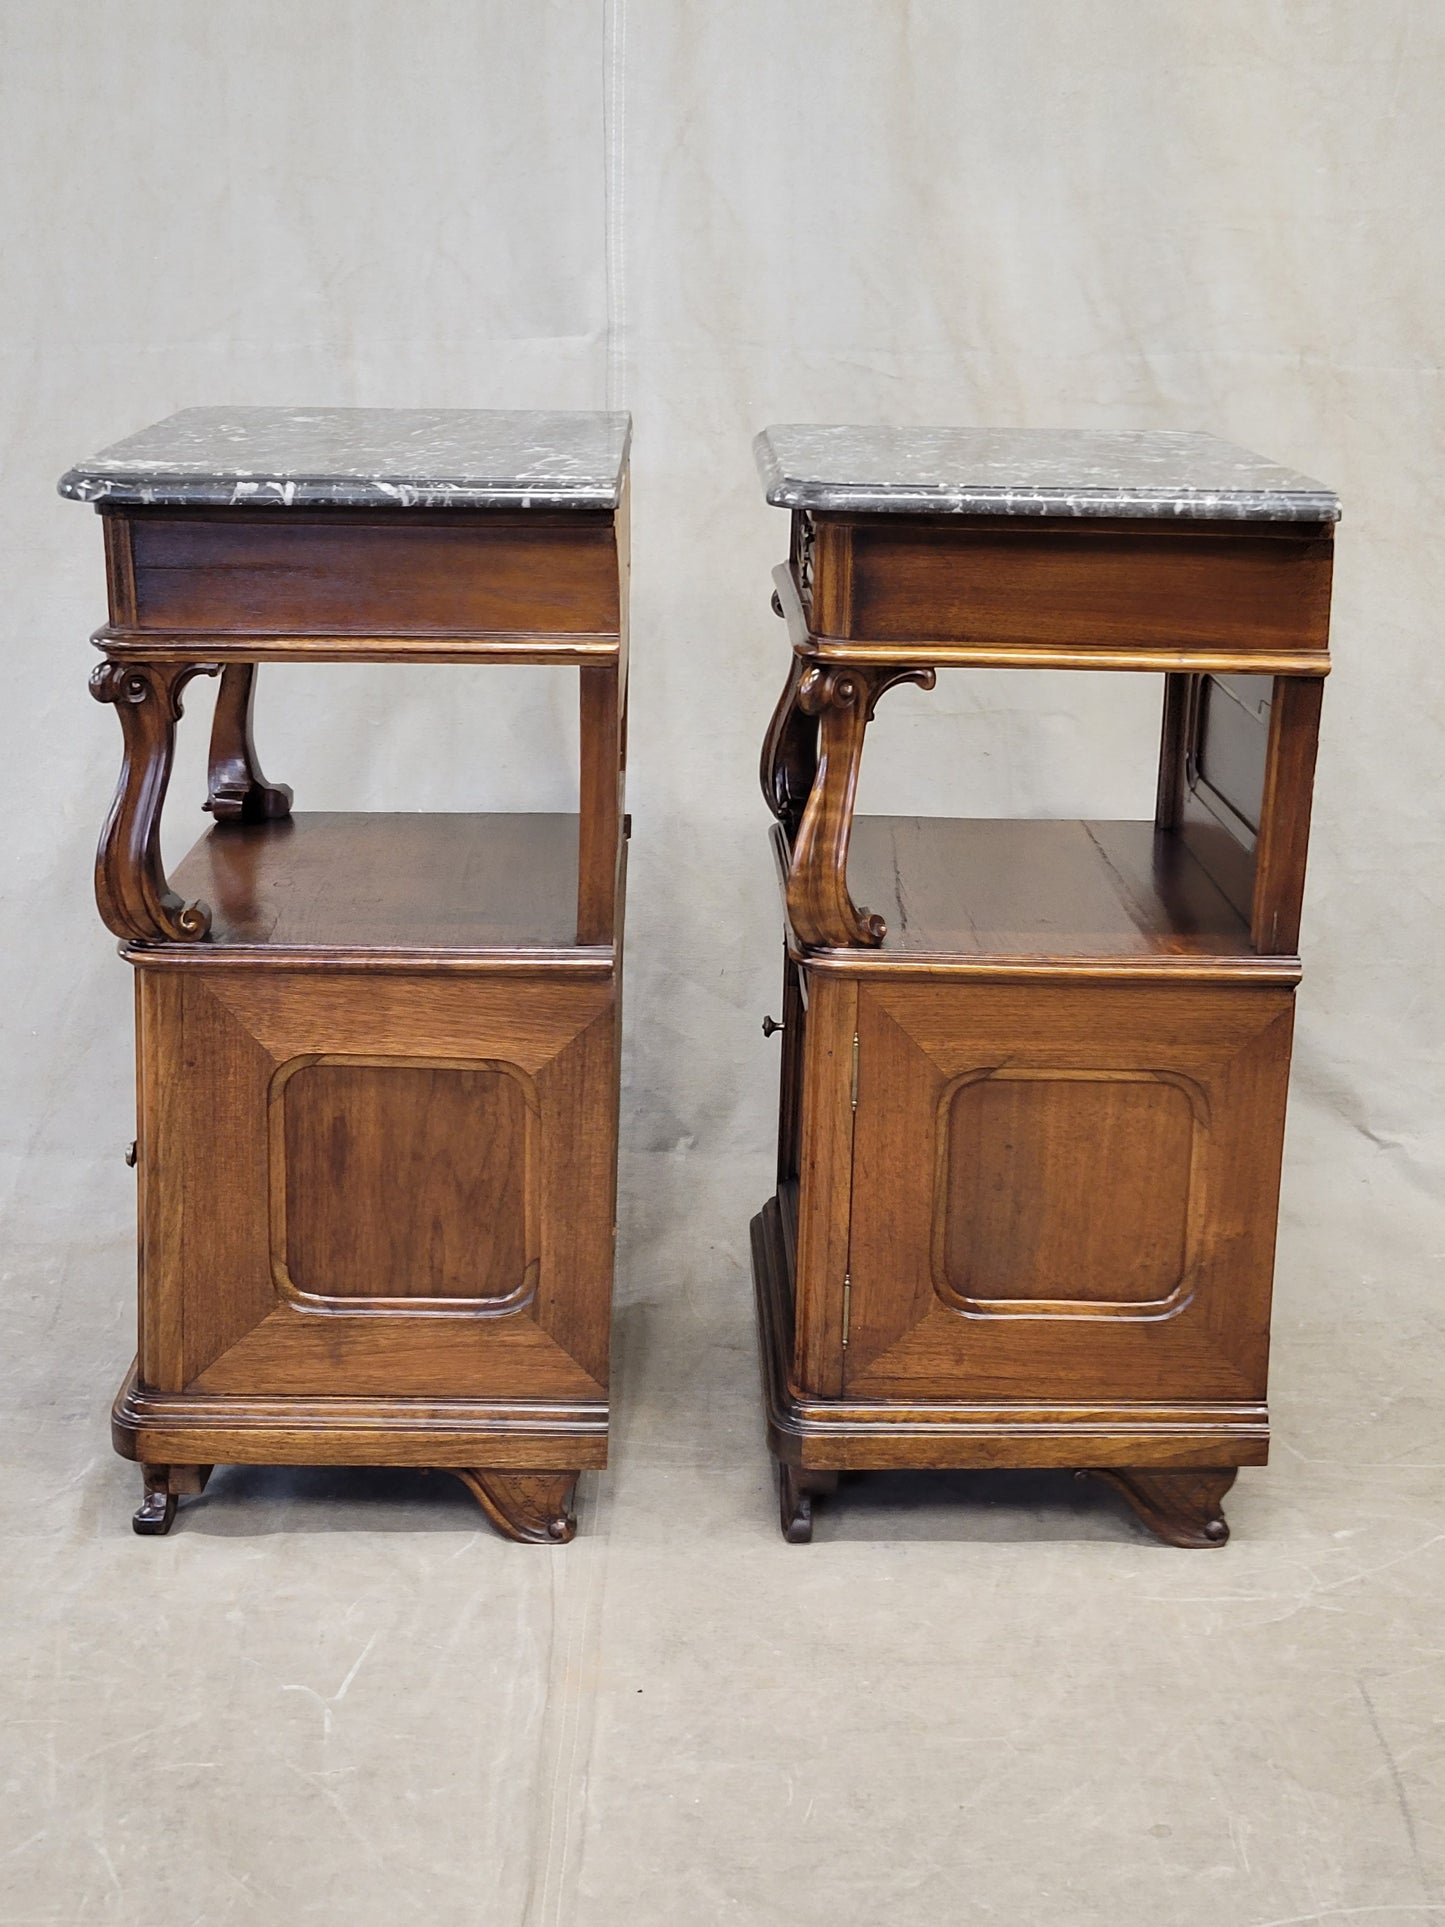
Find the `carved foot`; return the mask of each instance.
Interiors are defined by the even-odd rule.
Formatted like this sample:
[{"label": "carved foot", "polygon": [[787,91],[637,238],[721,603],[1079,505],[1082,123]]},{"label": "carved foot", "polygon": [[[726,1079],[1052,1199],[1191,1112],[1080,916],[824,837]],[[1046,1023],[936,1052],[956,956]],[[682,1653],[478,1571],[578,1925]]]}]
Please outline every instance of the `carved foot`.
[{"label": "carved foot", "polygon": [[572,1541],[577,1523],[571,1506],[579,1471],[537,1473],[448,1468],[467,1486],[497,1530],[504,1536],[519,1543],[560,1544]]},{"label": "carved foot", "polygon": [[813,1498],[836,1491],[839,1475],[834,1472],[807,1471],[782,1461],[778,1461],[780,1526],[785,1540],[791,1544],[805,1544],[811,1542],[813,1525]]},{"label": "carved foot", "polygon": [[168,1533],[174,1521],[179,1495],[196,1495],[203,1491],[212,1470],[211,1466],[169,1466],[142,1464],[145,1498],[133,1517],[133,1529],[138,1535],[159,1536]]},{"label": "carved foot", "polygon": [[1207,1548],[1223,1546],[1228,1540],[1229,1529],[1220,1504],[1237,1477],[1237,1468],[1195,1469],[1172,1471],[1109,1468],[1080,1470],[1076,1477],[1103,1481],[1121,1493],[1141,1520],[1164,1542],[1183,1548]]}]

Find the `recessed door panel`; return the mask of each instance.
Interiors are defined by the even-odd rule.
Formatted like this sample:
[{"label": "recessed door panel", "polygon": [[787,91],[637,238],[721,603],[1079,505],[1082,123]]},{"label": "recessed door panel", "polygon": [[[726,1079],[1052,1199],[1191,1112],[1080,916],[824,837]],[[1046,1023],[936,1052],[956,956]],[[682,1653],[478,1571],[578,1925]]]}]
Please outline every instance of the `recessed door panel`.
[{"label": "recessed door panel", "polygon": [[518,1304],[536,1282],[535,1094],[524,1072],[506,1064],[334,1057],[292,1060],[278,1070],[270,1088],[273,1270],[281,1288],[298,1299],[346,1306],[362,1302]]},{"label": "recessed door panel", "polygon": [[850,1327],[843,1377],[849,1396],[1111,1400],[1258,1399],[1264,1397],[1274,1232],[1292,1009],[1292,993],[1269,986],[1130,984],[862,985],[858,1002],[858,1086],[849,1253]]},{"label": "recessed door panel", "polygon": [[558,985],[468,973],[351,974],[213,968],[138,973],[142,1022],[142,1382],[153,1389],[265,1395],[599,1398],[605,1389],[609,1346],[615,1188],[616,1006],[610,983]]}]

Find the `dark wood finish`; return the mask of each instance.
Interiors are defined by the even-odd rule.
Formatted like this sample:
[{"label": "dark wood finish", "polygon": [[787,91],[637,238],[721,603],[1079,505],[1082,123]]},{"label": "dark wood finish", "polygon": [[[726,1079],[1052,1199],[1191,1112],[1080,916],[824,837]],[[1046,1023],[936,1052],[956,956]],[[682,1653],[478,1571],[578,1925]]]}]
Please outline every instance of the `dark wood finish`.
[{"label": "dark wood finish", "polygon": [[607,974],[613,968],[609,944],[576,945],[579,827],[576,815],[509,813],[300,813],[277,823],[215,828],[195,845],[176,868],[175,883],[213,906],[212,942],[184,954],[157,954],[155,965],[208,968],[233,962],[239,948],[254,967],[293,968],[307,960],[330,969],[344,954],[375,966],[407,956],[499,968],[507,958],[533,969],[543,960],[558,968]]},{"label": "dark wood finish", "polygon": [[[810,667],[805,657],[795,653],[790,657],[788,676],[770,722],[761,757],[760,779],[765,801],[785,830],[789,846],[796,835],[817,774],[818,729],[815,719],[807,714],[799,700],[802,681]],[[774,601],[781,614],[781,604],[775,594]]]},{"label": "dark wood finish", "polygon": [[199,664],[120,664],[106,661],[92,672],[89,685],[96,700],[115,705],[122,729],[125,753],[115,795],[101,835],[95,866],[95,891],[101,917],[113,934],[135,943],[197,941],[207,936],[211,911],[203,901],[186,902],[168,884],[162,864],[160,841],[161,814],[173,764],[175,726],[182,713],[181,694],[186,684],[207,667]]},{"label": "dark wood finish", "polygon": [[1292,955],[1298,946],[1322,695],[1319,679],[1293,676],[1192,676],[1169,679],[1160,768],[1159,828],[1173,831],[1249,925],[1250,945],[1260,955]]},{"label": "dark wood finish", "polygon": [[607,1464],[608,1409],[605,1400],[516,1399],[319,1396],[202,1393],[190,1387],[183,1393],[164,1393],[142,1387],[134,1366],[117,1394],[112,1411],[112,1441],[119,1455],[132,1459],[143,1457],[142,1449],[176,1458],[211,1453],[216,1462],[306,1465],[382,1465],[468,1469],[481,1460],[491,1467],[525,1470],[555,1469],[563,1463],[597,1470]]},{"label": "dark wood finish", "polygon": [[872,1399],[816,1396],[798,1389],[793,1377],[792,1258],[783,1197],[770,1199],[752,1223],[752,1249],[768,1446],[776,1457],[809,1470],[985,1469],[1030,1466],[1069,1469],[1110,1464],[1171,1468],[1196,1467],[1207,1460],[1240,1466],[1265,1464],[1268,1454],[1268,1417],[1264,1404],[1241,1400],[1172,1401],[1141,1396],[1119,1401],[969,1396],[963,1386],[953,1398]]},{"label": "dark wood finish", "polygon": [[859,1069],[849,1242],[852,1318],[844,1387],[865,1397],[949,1397],[965,1384],[977,1395],[1123,1401],[1146,1384],[1153,1399],[1262,1401],[1265,1391],[1269,1302],[1292,1006],[1290,991],[1226,985],[897,985],[877,979],[858,992]]},{"label": "dark wood finish", "polygon": [[1171,667],[1175,656],[1234,657],[1240,669],[1286,657],[1295,673],[1319,672],[1326,664],[1333,536],[1328,526],[1090,521],[1064,518],[941,517],[816,515],[811,628],[823,652],[836,642],[874,662],[900,647],[942,664],[936,645],[1022,662],[1042,653],[1069,662],[1125,657],[1135,667]]},{"label": "dark wood finish", "polygon": [[294,795],[289,786],[269,784],[260,768],[253,737],[253,713],[256,666],[250,663],[230,663],[222,670],[210,741],[208,795],[204,807],[220,822],[252,822],[278,819],[289,815]]},{"label": "dark wood finish", "polygon": [[532,1125],[539,1104],[532,1080],[503,1063],[462,1068],[450,1063],[374,1058],[292,1058],[272,1079],[270,1104],[272,1167],[272,1267],[277,1283],[298,1301],[348,1308],[352,1302],[472,1302],[496,1309],[520,1302],[534,1290],[537,1265],[537,1149]]},{"label": "dark wood finish", "polygon": [[1069,961],[1103,960],[1212,965],[1245,955],[1250,947],[1247,923],[1187,849],[1146,822],[929,818],[880,816],[855,820],[849,869],[853,883],[883,914],[889,926],[879,956],[899,964],[969,958]]},{"label": "dark wood finish", "polygon": [[926,666],[879,672],[809,668],[798,682],[795,701],[804,715],[818,718],[818,744],[813,785],[792,843],[793,859],[788,887],[788,915],[799,941],[811,945],[879,945],[887,931],[883,917],[855,905],[848,892],[847,865],[854,804],[865,730],[884,692],[899,683],[912,682],[931,689],[935,672]]},{"label": "dark wood finish", "polygon": [[141,1536],[162,1536],[169,1532],[176,1516],[179,1497],[187,1495],[195,1496],[203,1492],[213,1469],[211,1465],[164,1465],[145,1463],[142,1467],[144,1498],[133,1517],[133,1530]]},{"label": "dark wood finish", "polygon": [[1213,1470],[1146,1471],[1135,1468],[1083,1469],[1078,1476],[1103,1482],[1122,1494],[1142,1522],[1169,1544],[1186,1548],[1222,1547],[1230,1536],[1220,1503],[1235,1481],[1238,1468],[1226,1467]]},{"label": "dark wood finish", "polygon": [[[137,972],[140,1315],[138,1360],[112,1411],[115,1448],[145,1468],[138,1531],[165,1532],[200,1469],[216,1462],[440,1466],[463,1478],[499,1531],[529,1543],[566,1542],[578,1469],[605,1466],[618,1107],[618,967],[626,854],[626,493],[620,513],[127,511],[104,514],[111,616],[93,689],[121,712],[126,760],[97,863],[97,898]],[[251,728],[256,664],[262,660],[568,661],[580,666],[581,802],[576,816],[290,816],[291,792],[262,775]],[[184,685],[194,674],[220,669],[207,806],[218,821],[167,882],[158,831]]]},{"label": "dark wood finish", "polygon": [[[433,973],[257,970],[242,963],[203,972],[139,971],[140,1097],[139,1171],[145,1317],[139,1373],[146,1388],[223,1394],[596,1399],[605,1395],[610,1317],[617,1063],[615,998],[610,984]],[[348,1244],[327,1259],[324,1244],[348,1203],[335,1189],[348,1170],[364,1175],[410,1159],[403,1135],[416,1114],[418,1066],[494,1090],[498,1073],[520,1084],[527,1100],[501,1114],[513,1125],[484,1178],[465,1170],[467,1186],[522,1190],[517,1236],[528,1259],[525,1279],[495,1299],[475,1294],[476,1256],[460,1266],[467,1230],[453,1229],[440,1253],[431,1211],[456,1188],[441,1170],[408,1196],[394,1177],[385,1190],[396,1216],[368,1274],[387,1288],[358,1300]],[[349,1140],[329,1173],[308,1149],[304,1111],[298,1141],[287,1092],[321,1060],[359,1073],[368,1097],[352,1097],[340,1119]],[[286,1186],[303,1159],[306,1270],[292,1278],[284,1261],[293,1237]],[[333,1265],[352,1289],[316,1290]],[[487,1114],[471,1096],[472,1130],[484,1129]],[[453,1086],[447,1111],[469,1108]]]},{"label": "dark wood finish", "polygon": [[[1222,1498],[1239,1466],[1267,1458],[1266,1380],[1275,1227],[1312,772],[1326,651],[1331,543],[1328,529],[818,515],[795,516],[790,563],[774,575],[793,657],[761,761],[788,921],[777,1194],[752,1225],[769,1446],[779,1461],[782,1530],[797,1543],[810,1536],[815,1480],[847,1468],[1069,1466],[1109,1480],[1157,1535],[1178,1546],[1223,1544]],[[960,664],[1117,667],[1166,671],[1156,816],[1152,823],[853,818],[865,724],[889,682]]]},{"label": "dark wood finish", "polygon": [[591,511],[457,513],[402,511],[390,516],[355,510],[296,513],[262,510],[124,511],[129,524],[135,614],[126,626],[156,634],[237,635],[251,641],[270,636],[482,636],[508,633],[558,637],[616,633],[620,625],[617,548],[612,515]]},{"label": "dark wood finish", "polygon": [[839,1475],[835,1472],[810,1472],[785,1461],[778,1461],[778,1469],[780,1524],[785,1540],[794,1544],[810,1543],[812,1537],[814,1497],[836,1492]]},{"label": "dark wood finish", "polygon": [[1278,676],[1272,709],[1251,906],[1251,941],[1259,952],[1292,954],[1298,947],[1310,821],[1310,814],[1323,690],[1319,681]]},{"label": "dark wood finish", "polygon": [[571,1506],[578,1475],[576,1471],[534,1474],[458,1468],[454,1474],[467,1486],[499,1533],[520,1543],[565,1544],[575,1536],[576,1520]]}]

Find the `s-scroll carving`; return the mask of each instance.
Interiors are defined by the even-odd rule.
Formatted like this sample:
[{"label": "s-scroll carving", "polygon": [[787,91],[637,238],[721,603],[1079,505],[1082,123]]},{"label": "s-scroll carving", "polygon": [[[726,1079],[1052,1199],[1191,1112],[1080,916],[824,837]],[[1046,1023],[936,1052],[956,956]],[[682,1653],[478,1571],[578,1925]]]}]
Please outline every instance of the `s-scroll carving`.
[{"label": "s-scroll carving", "polygon": [[864,734],[882,696],[898,683],[911,682],[929,690],[937,677],[932,667],[893,669],[813,664],[802,670],[793,699],[797,709],[817,722],[816,760],[811,788],[794,837],[788,887],[788,913],[798,940],[811,947],[877,947],[887,933],[884,918],[854,904],[847,889],[846,868]]},{"label": "s-scroll carving", "polygon": [[768,727],[763,746],[760,776],[764,799],[791,841],[795,838],[817,772],[817,724],[799,706],[799,690],[809,664],[795,654],[791,657],[788,677]]},{"label": "s-scroll carving", "polygon": [[90,691],[98,701],[114,704],[123,730],[124,756],[118,783],[96,854],[95,883],[98,909],[109,930],[130,942],[199,941],[208,934],[212,915],[202,902],[185,903],[168,886],[161,861],[160,821],[174,756],[175,725],[182,712],[181,692],[194,675],[217,673],[214,666],[189,663],[121,662],[106,660],[90,676]]},{"label": "s-scroll carving", "polygon": [[259,822],[289,816],[294,795],[289,786],[270,784],[261,770],[253,738],[253,711],[256,664],[234,662],[223,667],[215,708],[209,752],[208,795],[204,808],[220,822]]}]

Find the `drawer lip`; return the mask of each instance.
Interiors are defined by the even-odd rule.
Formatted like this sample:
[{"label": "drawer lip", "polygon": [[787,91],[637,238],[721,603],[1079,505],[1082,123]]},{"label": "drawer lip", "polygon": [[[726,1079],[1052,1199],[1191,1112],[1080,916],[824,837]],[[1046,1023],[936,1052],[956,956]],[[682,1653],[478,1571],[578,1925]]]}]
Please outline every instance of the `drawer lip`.
[{"label": "drawer lip", "polygon": [[235,629],[151,630],[105,624],[91,635],[92,646],[117,660],[259,663],[289,661],[336,662],[382,661],[428,663],[485,662],[540,666],[597,666],[621,660],[621,640],[617,631],[437,630],[423,627],[365,632]]}]

